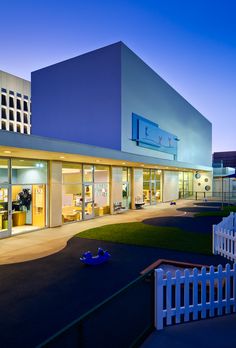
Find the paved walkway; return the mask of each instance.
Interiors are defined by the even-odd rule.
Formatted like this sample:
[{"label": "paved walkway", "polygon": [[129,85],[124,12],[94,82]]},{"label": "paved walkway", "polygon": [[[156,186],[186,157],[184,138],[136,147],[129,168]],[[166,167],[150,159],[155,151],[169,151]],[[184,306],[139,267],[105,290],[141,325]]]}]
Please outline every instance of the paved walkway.
[{"label": "paved walkway", "polygon": [[227,348],[236,347],[236,337],[235,333],[236,321],[236,314],[219,317],[211,319],[197,321],[184,324],[175,325],[167,327],[160,331],[154,331],[140,348],[165,348],[169,347],[174,348],[223,348]]},{"label": "paved walkway", "polygon": [[88,229],[110,224],[123,223],[138,221],[140,221],[158,216],[162,217],[169,216],[184,215],[185,213],[176,209],[183,207],[191,206],[193,202],[185,200],[177,201],[177,206],[170,206],[169,203],[163,203],[153,206],[145,207],[145,209],[139,210],[130,210],[121,214],[109,215],[99,218],[66,225],[56,228],[50,228],[38,231],[23,234],[0,240],[0,265],[27,261],[36,259],[50,255],[63,249],[66,245],[69,239],[78,233]]}]

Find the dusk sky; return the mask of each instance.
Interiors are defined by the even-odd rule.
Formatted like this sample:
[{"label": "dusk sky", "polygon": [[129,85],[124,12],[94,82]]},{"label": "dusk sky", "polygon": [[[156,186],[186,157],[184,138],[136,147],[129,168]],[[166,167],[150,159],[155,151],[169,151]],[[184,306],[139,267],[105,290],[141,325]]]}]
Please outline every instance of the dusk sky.
[{"label": "dusk sky", "polygon": [[24,78],[29,79],[32,71],[54,63],[121,40],[143,59],[150,66],[196,108],[213,123],[213,151],[236,150],[236,22],[235,18],[236,8],[236,0],[219,1],[215,0],[141,0],[98,1],[46,0],[1,1],[1,31],[0,70],[6,71]]}]

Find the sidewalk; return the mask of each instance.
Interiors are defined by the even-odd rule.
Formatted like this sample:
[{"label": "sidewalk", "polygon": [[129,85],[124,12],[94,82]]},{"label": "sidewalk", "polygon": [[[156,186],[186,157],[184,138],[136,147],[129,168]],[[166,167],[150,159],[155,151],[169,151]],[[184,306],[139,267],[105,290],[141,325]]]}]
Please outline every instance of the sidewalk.
[{"label": "sidewalk", "polygon": [[236,314],[229,315],[208,319],[196,321],[188,323],[175,325],[166,327],[162,330],[153,332],[147,339],[141,347],[142,348],[165,348],[169,347],[174,348],[222,348],[236,347],[236,336],[235,332],[236,324]]},{"label": "sidewalk", "polygon": [[110,224],[125,223],[139,221],[149,218],[160,216],[160,217],[169,216],[184,215],[184,213],[175,209],[192,205],[192,201],[185,200],[177,201],[177,206],[172,206],[168,203],[161,203],[156,206],[148,206],[141,210],[130,210],[121,214],[112,215],[108,215],[98,218],[65,225],[55,228],[50,228],[33,232],[23,234],[0,240],[0,265],[22,262],[36,259],[50,255],[59,251],[65,247],[68,240],[78,233],[88,229]]}]

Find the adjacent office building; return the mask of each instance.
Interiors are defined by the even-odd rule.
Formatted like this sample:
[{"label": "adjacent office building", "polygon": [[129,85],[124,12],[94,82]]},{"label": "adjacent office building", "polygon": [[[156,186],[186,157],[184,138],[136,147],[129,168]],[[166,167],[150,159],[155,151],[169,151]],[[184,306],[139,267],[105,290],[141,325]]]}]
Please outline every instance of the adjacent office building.
[{"label": "adjacent office building", "polygon": [[32,73],[32,112],[33,118],[31,135],[19,134],[4,131],[0,132],[0,168],[1,172],[0,207],[0,236],[4,237],[16,233],[47,227],[59,226],[65,223],[74,222],[133,209],[141,204],[158,206],[159,203],[189,197],[194,197],[196,192],[204,194],[212,190],[211,140],[212,132],[211,123],[192,106],[122,42],[114,44],[39,70]]},{"label": "adjacent office building", "polygon": [[0,129],[15,132],[27,134],[31,134],[31,115],[30,111],[31,107],[30,105],[31,101],[31,85],[29,81],[23,79],[2,71],[0,71],[0,117],[1,115]]},{"label": "adjacent office building", "polygon": [[235,172],[236,168],[236,151],[226,151],[224,152],[217,152],[213,153],[213,188],[214,196],[219,196],[222,200],[229,201],[231,200],[234,201],[236,200],[236,176]]}]

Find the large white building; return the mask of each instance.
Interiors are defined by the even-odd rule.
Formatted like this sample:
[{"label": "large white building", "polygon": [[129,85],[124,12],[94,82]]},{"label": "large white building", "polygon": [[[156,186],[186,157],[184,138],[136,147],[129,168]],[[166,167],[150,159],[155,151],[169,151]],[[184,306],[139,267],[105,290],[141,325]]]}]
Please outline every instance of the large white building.
[{"label": "large white building", "polygon": [[30,81],[28,81],[13,75],[6,72],[0,71],[0,114],[1,118],[0,125],[0,129],[15,132],[27,134],[31,134],[31,114],[30,110],[31,108],[30,104],[31,96],[31,86]]},{"label": "large white building", "polygon": [[[3,125],[0,136],[0,237],[36,229],[59,226],[66,223],[89,219],[100,216],[137,208],[141,205],[156,205],[158,210],[159,204],[180,198],[210,195],[212,188],[212,169],[211,156],[212,124],[122,42],[114,44],[39,70],[32,73],[32,131],[30,136],[30,119],[17,121],[17,115],[29,116],[29,81],[11,79],[11,75],[1,74]],[[18,130],[18,133],[5,130]]]}]

